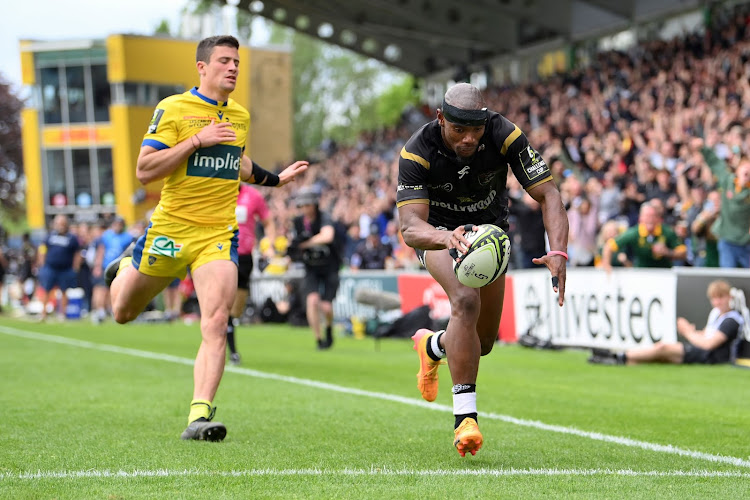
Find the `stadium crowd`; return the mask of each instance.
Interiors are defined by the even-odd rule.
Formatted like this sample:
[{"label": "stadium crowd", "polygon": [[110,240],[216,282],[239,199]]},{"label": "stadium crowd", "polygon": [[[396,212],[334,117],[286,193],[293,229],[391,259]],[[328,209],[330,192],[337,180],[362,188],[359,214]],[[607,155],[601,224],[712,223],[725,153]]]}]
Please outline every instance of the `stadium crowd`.
[{"label": "stadium crowd", "polygon": [[[519,85],[489,85],[484,92],[490,109],[500,112],[524,131],[551,168],[570,216],[569,266],[601,266],[602,248],[611,247],[609,266],[650,266],[660,259],[638,259],[638,243],[628,248],[620,237],[630,228],[642,227],[644,202],[655,212],[656,239],[663,232],[674,232],[678,243],[670,248],[668,265],[711,267],[750,267],[750,5],[714,10],[705,32],[686,34],[668,41],[649,40],[624,51],[600,52],[589,65],[541,81]],[[337,223],[345,269],[419,269],[419,263],[413,251],[405,245],[398,229],[395,204],[398,157],[405,142],[419,126],[434,118],[434,110],[425,106],[405,111],[400,124],[394,128],[362,134],[356,144],[343,146],[327,140],[305,174],[298,179],[295,189],[319,191],[319,204]],[[532,267],[531,258],[544,253],[545,237],[539,208],[510,173],[508,181],[513,249],[511,268]],[[289,267],[290,224],[299,209],[285,190],[262,190],[276,231],[272,241],[262,235],[257,240],[259,263],[258,272],[282,274]],[[72,223],[69,230],[77,237],[82,255],[78,285],[86,290],[86,308],[100,308],[94,294],[104,262],[102,253],[97,257],[103,233],[122,221],[114,217],[94,224]],[[43,263],[27,235],[15,250],[4,249],[0,269],[20,278],[19,286],[27,302],[35,292],[33,281]],[[144,230],[143,222],[126,229],[134,238]],[[651,235],[640,238],[652,246]]]},{"label": "stadium crowd", "polygon": [[[691,33],[668,41],[654,40],[635,45],[627,51],[603,51],[586,67],[538,82],[522,85],[490,86],[484,91],[490,108],[503,114],[523,130],[551,167],[569,213],[571,228],[569,252],[573,266],[599,265],[603,244],[637,224],[642,204],[647,201],[657,210],[657,225],[672,228],[687,252],[670,264],[718,267],[721,239],[742,250],[743,258],[732,267],[750,267],[750,204],[737,202],[748,198],[750,186],[750,7],[743,5],[730,10],[715,10],[705,33]],[[362,135],[356,145],[340,148],[329,143],[301,181],[305,187],[314,186],[321,191],[321,207],[347,228],[346,264],[362,261],[357,252],[374,228],[391,253],[387,258],[373,261],[371,267],[415,269],[419,264],[399,238],[394,208],[398,154],[405,141],[416,128],[434,117],[434,110],[426,109],[407,111],[401,124],[394,129]],[[530,257],[544,252],[544,237],[540,210],[511,175],[508,180],[514,241],[514,267],[530,267]],[[294,207],[283,193],[266,192],[267,200],[280,228],[291,218]],[[644,265],[631,252],[614,253],[612,265]],[[720,182],[721,170],[733,172],[734,193]]]}]

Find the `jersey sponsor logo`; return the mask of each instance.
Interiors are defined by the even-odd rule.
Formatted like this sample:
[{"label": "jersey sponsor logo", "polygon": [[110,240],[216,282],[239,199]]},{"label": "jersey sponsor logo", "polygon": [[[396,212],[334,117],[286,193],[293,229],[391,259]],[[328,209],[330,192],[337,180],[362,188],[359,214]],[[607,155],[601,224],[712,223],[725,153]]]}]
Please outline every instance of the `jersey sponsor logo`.
[{"label": "jersey sponsor logo", "polygon": [[409,185],[399,184],[397,188],[397,191],[409,190],[413,190],[418,191],[422,190],[425,188],[421,185]]},{"label": "jersey sponsor logo", "polygon": [[159,123],[164,113],[164,110],[157,108],[155,110],[151,120],[149,124],[148,130],[148,134],[152,134],[156,133]]},{"label": "jersey sponsor logo", "polygon": [[72,238],[70,235],[64,235],[52,234],[48,239],[48,246],[54,246],[67,247],[70,245]]},{"label": "jersey sponsor logo", "polygon": [[496,190],[492,190],[486,198],[474,203],[466,205],[461,205],[454,203],[450,203],[434,200],[430,200],[430,205],[446,209],[457,212],[476,212],[485,209],[491,205],[497,195]]},{"label": "jersey sponsor logo", "polygon": [[460,170],[458,171],[459,179],[461,179],[466,175],[469,173],[470,167],[469,165],[465,166]]},{"label": "jersey sponsor logo", "polygon": [[[536,178],[549,171],[545,161],[539,156],[536,153],[532,147],[529,146],[519,154],[519,159],[524,168],[524,169],[529,180]],[[524,153],[528,156],[528,160],[523,159]]]},{"label": "jersey sponsor logo", "polygon": [[[165,236],[160,236],[155,238],[148,253],[151,254],[160,255],[172,258],[175,258],[177,253],[181,250],[184,244],[177,243],[173,240]],[[151,265],[150,259],[149,262]]]},{"label": "jersey sponsor logo", "polygon": [[197,150],[190,155],[187,162],[187,166],[186,175],[194,177],[209,177],[236,180],[239,175],[242,151],[240,147],[228,145],[219,144],[213,146]]}]

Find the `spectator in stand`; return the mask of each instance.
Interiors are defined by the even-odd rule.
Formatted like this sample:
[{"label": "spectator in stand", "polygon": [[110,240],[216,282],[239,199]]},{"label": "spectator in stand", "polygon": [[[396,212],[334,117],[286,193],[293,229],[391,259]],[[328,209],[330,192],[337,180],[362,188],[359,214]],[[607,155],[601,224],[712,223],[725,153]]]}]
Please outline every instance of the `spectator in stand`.
[{"label": "spectator in stand", "polygon": [[276,236],[266,235],[260,240],[258,247],[260,253],[259,262],[259,269],[262,273],[272,275],[282,275],[286,273],[289,267],[289,263],[290,259],[287,255],[289,241],[286,235],[288,223],[280,223],[276,218],[274,222],[274,227],[278,228]]},{"label": "spectator in stand", "polygon": [[351,258],[350,265],[352,269],[362,269],[366,270],[381,269],[385,269],[390,265],[392,250],[390,243],[384,243],[379,233],[379,228],[377,224],[373,223],[368,236],[364,241],[360,242]]},{"label": "spectator in stand", "polygon": [[107,306],[110,302],[109,297],[109,287],[105,286],[103,274],[106,267],[123,253],[135,239],[126,229],[125,221],[122,217],[116,216],[112,221],[109,228],[102,233],[97,250],[97,255],[93,273],[96,280],[95,296],[95,310],[92,311],[92,321],[96,323],[100,323],[108,317]]},{"label": "spectator in stand", "polygon": [[354,223],[348,226],[346,242],[344,248],[343,262],[346,267],[351,267],[353,258],[360,244],[366,240],[360,237],[360,229],[358,223]]},{"label": "spectator in stand", "polygon": [[518,198],[510,198],[509,213],[515,217],[515,224],[516,230],[520,236],[520,245],[513,249],[519,253],[518,261],[522,269],[538,268],[531,260],[546,253],[545,230],[541,205],[525,191],[517,194]]},{"label": "spectator in stand", "polygon": [[584,196],[575,200],[572,207],[568,210],[569,228],[569,236],[568,251],[571,265],[578,266],[593,266],[597,249],[596,246],[596,239],[598,231],[598,214],[596,208],[592,204],[588,197]]},{"label": "spectator in stand", "polygon": [[712,226],[719,217],[721,201],[721,194],[717,191],[711,191],[700,208],[701,210],[689,221],[692,234],[692,246],[694,257],[694,266],[699,267],[719,267],[719,255],[716,235],[712,232]]},{"label": "spectator in stand", "polygon": [[84,293],[83,300],[81,307],[81,316],[85,316],[90,311],[92,306],[93,284],[92,268],[88,262],[88,250],[90,243],[95,236],[93,225],[86,222],[81,222],[78,226],[77,235],[81,256],[81,263],[78,274],[78,287],[82,289]]},{"label": "spectator in stand", "polygon": [[[595,267],[603,267],[602,258],[603,249],[608,241],[617,237],[623,232],[621,224],[615,220],[609,220],[601,228],[597,237],[597,253],[595,257]],[[613,252],[610,258],[610,267],[632,267],[632,264],[626,252],[619,251]]]},{"label": "spectator in stand", "polygon": [[750,268],[750,157],[739,158],[735,172],[731,171],[726,163],[717,156],[713,149],[703,146],[701,139],[696,139],[694,143],[696,147],[700,147],[707,164],[717,179],[717,187],[722,194],[719,217],[713,225],[712,230],[718,239],[719,265],[723,268]]},{"label": "spectator in stand", "polygon": [[59,214],[54,217],[52,229],[39,249],[39,281],[42,288],[41,299],[42,304],[41,321],[45,321],[48,315],[47,309],[50,291],[57,288],[62,292],[59,317],[63,318],[67,309],[68,299],[66,291],[77,286],[77,274],[81,263],[82,257],[79,251],[79,243],[77,237],[70,232],[68,216]]},{"label": "spectator in stand", "polygon": [[686,246],[677,236],[672,228],[663,224],[660,213],[660,209],[648,202],[642,205],[638,225],[631,227],[621,235],[608,241],[602,251],[602,266],[606,272],[610,272],[612,267],[611,263],[613,253],[626,249],[633,254],[634,267],[672,267],[674,260],[684,259],[686,255]]},{"label": "spectator in stand", "polygon": [[82,251],[83,261],[88,267],[91,273],[90,280],[90,290],[86,290],[85,286],[83,287],[87,295],[88,303],[88,309],[93,322],[98,321],[95,312],[98,308],[105,307],[105,302],[107,297],[106,292],[102,293],[97,287],[101,287],[104,283],[101,274],[101,268],[97,271],[96,267],[98,248],[101,243],[101,237],[106,228],[103,222],[98,221],[90,226],[86,246]]},{"label": "spectator in stand", "polygon": [[20,255],[19,278],[19,283],[24,295],[24,303],[27,303],[32,297],[36,289],[37,261],[37,250],[31,240],[30,234],[27,232],[22,235],[22,243]]}]

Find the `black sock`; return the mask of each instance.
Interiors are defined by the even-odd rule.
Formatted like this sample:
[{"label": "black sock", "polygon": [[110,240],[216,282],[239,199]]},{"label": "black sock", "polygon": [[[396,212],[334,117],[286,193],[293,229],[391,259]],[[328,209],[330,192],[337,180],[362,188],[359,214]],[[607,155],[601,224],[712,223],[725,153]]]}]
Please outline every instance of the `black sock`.
[{"label": "black sock", "polygon": [[620,352],[615,354],[615,357],[619,364],[626,364],[627,360],[627,356],[625,352]]},{"label": "black sock", "polygon": [[456,415],[455,414],[455,418],[454,429],[458,428],[463,421],[467,418],[472,418],[476,421],[478,421],[478,414],[476,413],[468,413],[470,414]]},{"label": "black sock", "polygon": [[327,325],[325,330],[326,340],[325,340],[327,344],[331,345],[333,342],[332,329],[332,325]]},{"label": "black sock", "polygon": [[233,354],[237,352],[235,342],[235,333],[234,318],[231,316],[229,316],[226,333],[227,337],[228,347],[231,353]]}]

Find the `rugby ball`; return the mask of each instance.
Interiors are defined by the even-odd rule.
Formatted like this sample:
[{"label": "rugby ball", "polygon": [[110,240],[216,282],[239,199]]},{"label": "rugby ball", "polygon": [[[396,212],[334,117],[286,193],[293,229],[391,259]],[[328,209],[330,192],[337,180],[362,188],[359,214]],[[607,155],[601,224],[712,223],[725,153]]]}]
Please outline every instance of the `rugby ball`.
[{"label": "rugby ball", "polygon": [[478,225],[476,231],[468,231],[464,237],[471,243],[465,255],[458,251],[460,262],[453,261],[454,272],[459,282],[466,286],[473,288],[480,288],[490,284],[507,270],[510,254],[510,240],[507,234],[499,227],[489,224]]}]

